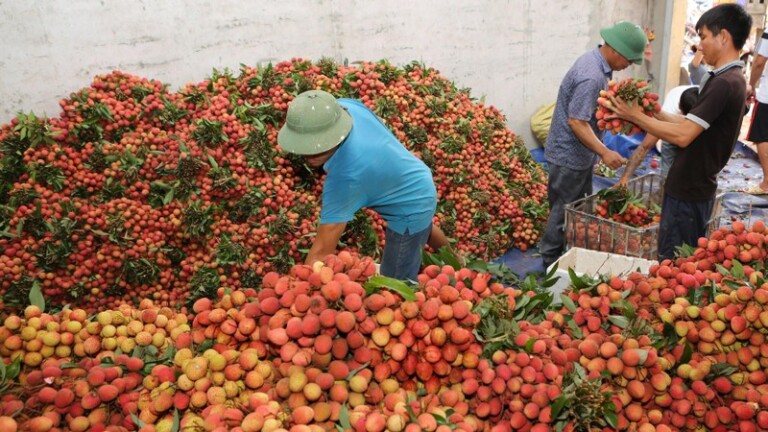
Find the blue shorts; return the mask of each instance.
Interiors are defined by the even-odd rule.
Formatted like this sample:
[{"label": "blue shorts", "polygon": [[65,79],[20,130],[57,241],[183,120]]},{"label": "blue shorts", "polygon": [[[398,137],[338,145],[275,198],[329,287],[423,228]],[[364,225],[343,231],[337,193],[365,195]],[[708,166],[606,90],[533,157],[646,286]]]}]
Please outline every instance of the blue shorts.
[{"label": "blue shorts", "polygon": [[430,224],[426,229],[412,234],[407,230],[403,234],[399,234],[387,227],[385,243],[380,270],[381,275],[401,280],[409,280],[416,281],[421,265],[421,260],[422,252],[430,236],[432,225]]}]

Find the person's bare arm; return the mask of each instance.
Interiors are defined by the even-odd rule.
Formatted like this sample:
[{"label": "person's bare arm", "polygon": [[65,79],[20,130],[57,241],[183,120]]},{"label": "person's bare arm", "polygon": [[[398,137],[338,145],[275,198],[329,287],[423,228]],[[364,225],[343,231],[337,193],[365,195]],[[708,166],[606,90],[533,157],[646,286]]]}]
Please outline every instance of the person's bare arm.
[{"label": "person's bare arm", "polygon": [[671,113],[666,111],[662,111],[654,115],[656,119],[666,122],[675,123],[681,123],[685,120],[685,116],[679,114]]},{"label": "person's bare arm", "polygon": [[646,134],[645,138],[635,150],[628,160],[623,174],[619,180],[616,186],[626,186],[628,182],[640,164],[645,158],[649,151],[656,145],[658,138],[650,134]]},{"label": "person's bare arm", "polygon": [[335,224],[323,224],[319,225],[316,236],[305,260],[305,264],[310,265],[317,261],[323,260],[328,255],[335,253],[340,238],[343,233],[347,223],[337,223]]},{"label": "person's bare arm", "polygon": [[647,116],[643,111],[643,107],[639,105],[629,105],[624,101],[619,98],[610,97],[611,104],[606,106],[615,114],[606,117],[607,119],[620,118],[630,121],[648,133],[679,147],[684,148],[688,146],[705,128],[692,121],[686,119],[679,123],[669,122],[663,121],[653,117]]},{"label": "person's bare arm", "polygon": [[605,165],[613,169],[620,167],[625,162],[623,157],[618,153],[607,148],[597,137],[588,122],[572,118],[568,118],[568,123],[576,136],[583,145],[598,155],[602,160]]},{"label": "person's bare arm", "polygon": [[750,73],[750,77],[747,89],[747,101],[754,96],[755,90],[759,80],[763,73],[766,63],[767,57],[757,54],[754,59]]},{"label": "person's bare arm", "polygon": [[428,239],[428,244],[433,250],[438,250],[443,247],[450,247],[449,241],[447,237],[441,229],[437,225],[432,225],[431,231],[430,235]]},{"label": "person's bare arm", "polygon": [[428,246],[434,250],[437,251],[446,246],[448,249],[460,263],[462,265],[466,265],[464,258],[457,250],[452,247],[448,238],[441,229],[437,226],[433,225],[431,231],[430,235],[428,239]]}]

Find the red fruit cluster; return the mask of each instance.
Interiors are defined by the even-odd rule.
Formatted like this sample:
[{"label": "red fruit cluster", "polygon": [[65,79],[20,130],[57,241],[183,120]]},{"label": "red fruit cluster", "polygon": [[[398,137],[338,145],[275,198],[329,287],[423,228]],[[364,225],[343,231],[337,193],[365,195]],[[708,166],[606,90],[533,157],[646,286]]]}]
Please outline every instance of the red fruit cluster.
[{"label": "red fruit cluster", "polygon": [[609,81],[607,90],[601,90],[597,101],[598,105],[596,115],[597,120],[597,125],[600,130],[606,130],[616,134],[634,135],[641,131],[637,126],[630,122],[618,118],[612,119],[604,118],[614,113],[609,108],[612,103],[610,98],[615,97],[619,98],[631,105],[640,104],[643,108],[646,115],[651,116],[661,111],[661,106],[658,102],[659,96],[655,93],[649,91],[648,82],[641,79],[627,78],[618,82],[614,80]]},{"label": "red fruit cluster", "polygon": [[0,423],[9,430],[166,430],[176,423],[181,427],[211,430],[321,432],[343,427],[355,431],[459,431],[632,430],[680,431],[701,428],[716,431],[768,431],[768,352],[765,337],[768,320],[768,285],[762,272],[768,251],[768,232],[761,221],[748,228],[737,222],[700,241],[690,255],[654,265],[646,275],[635,272],[625,277],[579,278],[562,298],[562,307],[532,314],[542,294],[505,287],[480,271],[430,265],[423,270],[413,299],[404,300],[405,291],[376,288],[373,260],[343,252],[313,266],[295,265],[287,275],[269,272],[260,289],[231,290],[220,288],[215,299],[197,299],[190,317],[144,300],[138,309],[126,305],[88,317],[82,309],[67,309],[51,315],[31,305],[22,316],[7,315],[0,327],[0,352],[11,377],[1,396]]},{"label": "red fruit cluster", "polygon": [[[537,241],[546,210],[544,173],[520,140],[506,126],[500,111],[477,101],[433,69],[415,63],[399,68],[383,62],[341,67],[328,60],[311,61],[298,59],[258,68],[244,66],[238,75],[217,70],[210,78],[173,92],[160,82],[118,72],[97,76],[91,84],[61,101],[61,116],[47,119],[21,114],[0,130],[0,305],[23,306],[32,287],[38,285],[51,305],[77,304],[92,312],[144,297],[172,307],[214,293],[218,287],[255,287],[269,271],[287,272],[309,246],[318,215],[322,179],[298,158],[283,153],[275,141],[289,103],[297,94],[310,89],[324,89],[339,97],[358,98],[377,113],[403,143],[432,169],[440,200],[435,223],[458,242],[456,248],[468,256],[491,258],[513,247],[526,248]],[[377,257],[382,245],[385,222],[372,211],[363,210],[351,222],[343,240],[346,249]]]},{"label": "red fruit cluster", "polygon": [[629,204],[620,211],[616,212],[611,212],[609,208],[613,207],[609,201],[602,201],[596,205],[596,215],[604,219],[609,219],[629,226],[642,228],[657,224],[660,222],[660,214],[651,214],[645,207],[634,204]]}]

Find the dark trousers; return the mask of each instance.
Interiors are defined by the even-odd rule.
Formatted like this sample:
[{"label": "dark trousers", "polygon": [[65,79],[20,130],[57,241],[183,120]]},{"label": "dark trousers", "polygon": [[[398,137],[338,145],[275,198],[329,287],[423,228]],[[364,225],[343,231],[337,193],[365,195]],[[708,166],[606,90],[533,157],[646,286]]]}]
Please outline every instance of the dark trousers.
[{"label": "dark trousers", "polygon": [[574,170],[566,167],[549,164],[548,195],[550,214],[544,234],[539,246],[545,267],[550,265],[559,258],[563,251],[565,244],[564,232],[565,210],[565,205],[592,193],[592,168],[581,170]]},{"label": "dark trousers", "polygon": [[686,244],[696,247],[699,238],[705,236],[708,223],[710,219],[715,199],[704,201],[689,201],[679,200],[664,193],[658,239],[658,246],[659,260],[675,258],[676,247]]}]

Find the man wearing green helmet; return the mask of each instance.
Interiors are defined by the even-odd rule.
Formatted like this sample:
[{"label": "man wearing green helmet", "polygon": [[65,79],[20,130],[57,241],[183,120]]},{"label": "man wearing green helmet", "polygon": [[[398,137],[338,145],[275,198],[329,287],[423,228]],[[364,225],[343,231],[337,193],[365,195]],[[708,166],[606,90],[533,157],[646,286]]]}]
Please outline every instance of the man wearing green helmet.
[{"label": "man wearing green helmet", "polygon": [[327,174],[323,188],[321,216],[318,230],[305,262],[311,264],[334,252],[347,224],[358,210],[365,207],[377,211],[387,223],[385,244],[380,271],[382,275],[404,280],[416,280],[421,264],[421,251],[428,242],[434,249],[449,245],[447,239],[441,230],[431,223],[436,210],[437,194],[430,169],[404,147],[374,113],[359,101],[348,99],[336,99],[329,93],[316,89],[299,94],[289,105],[286,122],[278,134],[278,142],[284,151],[304,156],[307,164],[314,168],[322,167]]},{"label": "man wearing green helmet", "polygon": [[564,233],[565,205],[592,193],[592,170],[599,157],[605,165],[615,169],[622,165],[625,160],[618,153],[607,148],[602,142],[602,133],[597,126],[596,111],[599,92],[606,89],[613,72],[622,70],[633,64],[641,64],[647,44],[646,34],[638,25],[623,21],[601,30],[600,34],[605,43],[578,58],[561,82],[545,150],[545,155],[549,165],[548,196],[550,207],[550,215],[540,246],[540,251],[546,268],[559,258],[564,248]]}]

